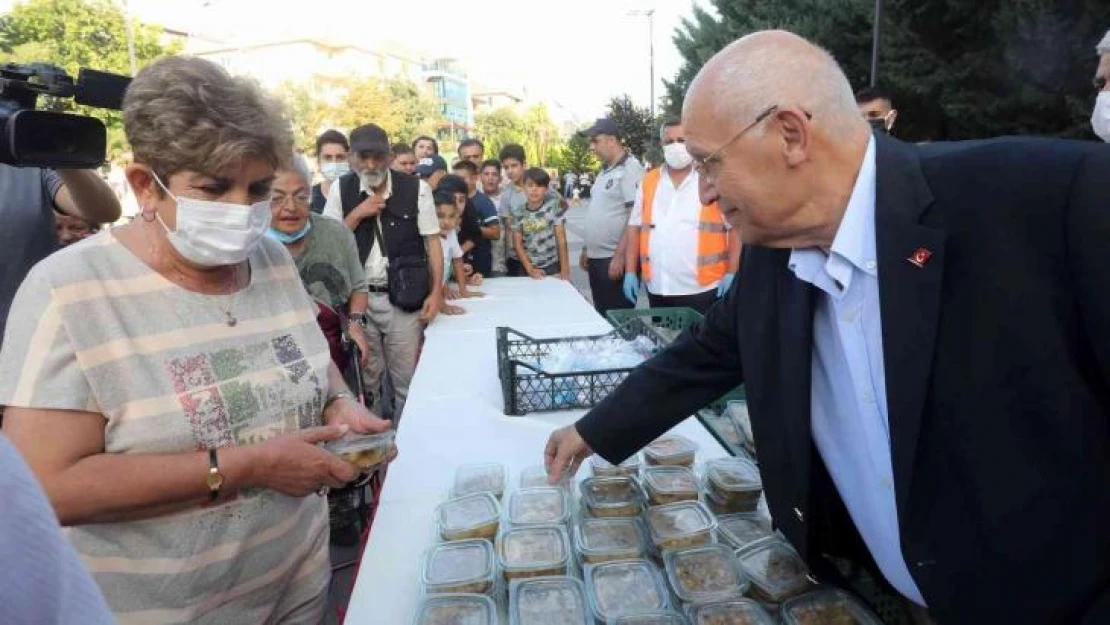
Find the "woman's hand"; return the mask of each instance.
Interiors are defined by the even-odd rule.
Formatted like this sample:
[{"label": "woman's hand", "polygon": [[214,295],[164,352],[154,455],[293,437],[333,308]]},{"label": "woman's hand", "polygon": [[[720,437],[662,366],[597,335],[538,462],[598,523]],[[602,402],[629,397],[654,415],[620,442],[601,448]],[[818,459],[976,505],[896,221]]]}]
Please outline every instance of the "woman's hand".
[{"label": "woman's hand", "polygon": [[446,305],[443,310],[443,314],[450,316],[455,316],[462,315],[466,313],[465,309],[457,306],[451,305]]},{"label": "woman's hand", "polygon": [[332,402],[324,412],[324,421],[327,426],[334,426],[345,427],[355,434],[374,434],[387,431],[392,425],[390,421],[379,418],[358,401],[348,397],[342,397]]},{"label": "woman's hand", "polygon": [[543,280],[546,276],[544,272],[537,268],[533,267],[527,271],[527,272],[530,277],[537,280]]},{"label": "woman's hand", "polygon": [[340,426],[325,426],[306,429],[272,438],[256,445],[258,460],[255,470],[257,485],[294,497],[302,497],[316,493],[323,487],[340,488],[357,477],[357,470],[349,463],[320,447],[316,443],[339,439],[347,433],[348,428]]},{"label": "woman's hand", "polygon": [[348,333],[352,341],[357,345],[360,352],[360,366],[365,367],[369,360],[369,345],[365,330],[358,322],[353,322],[348,325]]}]

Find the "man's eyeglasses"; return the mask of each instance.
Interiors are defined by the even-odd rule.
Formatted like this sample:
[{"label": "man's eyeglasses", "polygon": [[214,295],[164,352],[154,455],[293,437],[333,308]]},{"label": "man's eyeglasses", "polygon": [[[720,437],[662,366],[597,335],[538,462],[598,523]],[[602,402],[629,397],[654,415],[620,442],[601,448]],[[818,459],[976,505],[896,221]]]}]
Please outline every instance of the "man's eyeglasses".
[{"label": "man's eyeglasses", "polygon": [[310,200],[310,195],[307,193],[298,193],[291,195],[274,195],[271,199],[271,206],[274,208],[280,208],[286,204],[289,200],[292,200],[292,206],[296,208],[307,206]]},{"label": "man's eyeglasses", "polygon": [[747,133],[773,114],[779,109],[778,105],[772,105],[757,116],[753,122],[741,130],[724,144],[707,156],[703,158],[695,158],[694,163],[696,171],[705,176],[712,176],[711,170],[723,160],[723,153],[732,145]]}]

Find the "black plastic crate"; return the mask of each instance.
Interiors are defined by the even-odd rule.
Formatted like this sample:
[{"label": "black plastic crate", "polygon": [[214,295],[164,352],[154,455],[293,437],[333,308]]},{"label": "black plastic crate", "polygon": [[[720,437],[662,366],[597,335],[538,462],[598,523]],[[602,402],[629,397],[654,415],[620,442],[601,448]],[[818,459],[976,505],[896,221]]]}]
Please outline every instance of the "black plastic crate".
[{"label": "black plastic crate", "polygon": [[623,368],[562,373],[547,373],[536,365],[558,345],[591,344],[604,340],[621,339],[632,340],[642,335],[647,337],[660,349],[659,337],[635,327],[620,328],[604,335],[537,339],[507,327],[497,327],[498,370],[503,392],[504,413],[508,415],[523,415],[530,412],[581,409],[593,407],[612,392],[628,375],[632,368]]}]

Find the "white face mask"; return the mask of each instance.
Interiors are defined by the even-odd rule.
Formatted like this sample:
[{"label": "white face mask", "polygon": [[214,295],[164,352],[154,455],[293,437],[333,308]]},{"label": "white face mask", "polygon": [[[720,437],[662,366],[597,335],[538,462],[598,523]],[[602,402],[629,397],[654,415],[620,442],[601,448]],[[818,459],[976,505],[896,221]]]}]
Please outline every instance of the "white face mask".
[{"label": "white face mask", "polygon": [[350,172],[350,165],[346,162],[330,162],[322,164],[321,172],[325,179],[329,181],[333,181]]},{"label": "white face mask", "polygon": [[684,169],[690,166],[693,160],[684,143],[675,142],[664,146],[663,149],[665,162],[671,169]]},{"label": "white face mask", "polygon": [[157,177],[153,176],[159,185],[175,200],[177,207],[176,230],[171,232],[159,215],[158,220],[167,231],[169,242],[182,257],[199,266],[210,267],[233,265],[243,262],[259,244],[269,228],[271,220],[271,203],[268,199],[249,205],[175,197]]},{"label": "white face mask", "polygon": [[1093,131],[1105,142],[1110,143],[1110,91],[1103,91],[1098,94],[1091,120]]}]

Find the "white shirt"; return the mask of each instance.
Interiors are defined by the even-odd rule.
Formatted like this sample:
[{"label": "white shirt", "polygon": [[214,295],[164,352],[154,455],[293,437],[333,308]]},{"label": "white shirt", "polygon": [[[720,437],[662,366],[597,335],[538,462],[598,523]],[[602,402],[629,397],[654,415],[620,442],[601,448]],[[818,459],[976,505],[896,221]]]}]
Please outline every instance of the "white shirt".
[{"label": "white shirt", "polygon": [[[651,294],[663,296],[680,296],[697,294],[716,289],[718,282],[702,286],[698,280],[698,250],[700,213],[702,206],[698,191],[699,181],[698,172],[692,169],[679,186],[675,187],[665,166],[655,192],[652,208],[652,221],[655,227],[650,230],[648,255],[652,266],[651,279],[644,285]],[[643,186],[637,194],[628,225],[637,228],[643,226]]]},{"label": "white shirt", "polygon": [[901,552],[893,473],[885,378],[875,232],[876,171],[874,138],[871,139],[850,199],[829,254],[815,248],[793,250],[788,265],[798,278],[820,289],[814,319],[814,339],[811,369],[811,412],[812,434],[820,455],[861,536],[887,581],[904,596],[922,606],[926,605]]},{"label": "white shirt", "polygon": [[[417,226],[420,234],[425,237],[439,234],[440,230],[438,218],[435,211],[432,188],[422,179],[419,183]],[[381,287],[387,284],[388,259],[383,258],[380,245],[376,244],[372,248],[365,262],[367,283],[372,286]],[[332,184],[322,214],[343,222],[343,209],[339,184]],[[388,170],[382,200],[388,200],[392,194],[392,172]],[[360,178],[360,193],[373,194],[372,190],[367,188]]]},{"label": "white shirt", "polygon": [[441,240],[443,252],[444,265],[443,278],[443,283],[447,284],[451,274],[450,270],[454,260],[462,258],[464,255],[457,237],[457,231],[452,230],[445,234],[441,234]]}]

